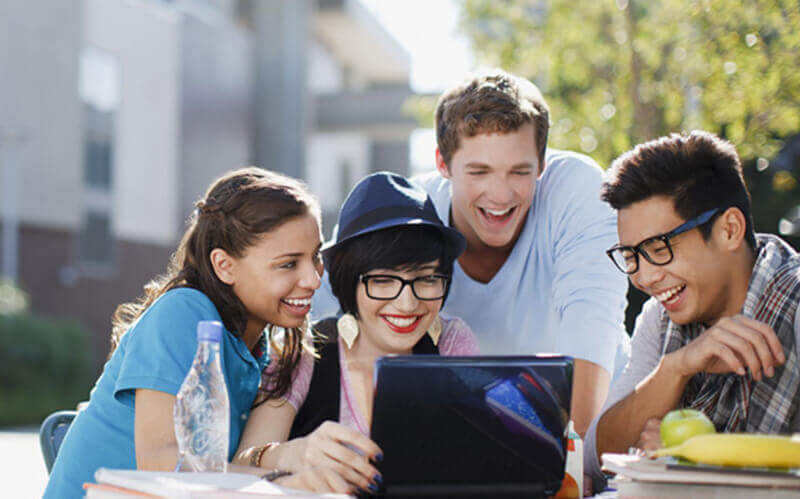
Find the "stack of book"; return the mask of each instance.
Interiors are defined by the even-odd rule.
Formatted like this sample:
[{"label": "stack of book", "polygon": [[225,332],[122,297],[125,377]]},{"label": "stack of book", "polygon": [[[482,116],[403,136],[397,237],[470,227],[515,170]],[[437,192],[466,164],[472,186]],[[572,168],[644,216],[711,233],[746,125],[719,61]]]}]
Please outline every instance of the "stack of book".
[{"label": "stack of book", "polygon": [[236,499],[253,499],[269,497],[345,498],[349,496],[332,494],[319,495],[288,489],[263,480],[257,476],[240,473],[205,473],[120,470],[101,468],[95,474],[96,483],[85,483],[86,499],[137,499],[148,498],[209,499],[231,498]]},{"label": "stack of book", "polygon": [[738,468],[693,464],[670,457],[651,459],[646,457],[617,454],[602,454],[603,470],[616,474],[609,485],[617,490],[619,499],[635,499],[646,498],[650,499],[684,497],[689,498],[704,498],[749,499],[757,497],[767,497],[778,499],[800,497],[800,469]]}]

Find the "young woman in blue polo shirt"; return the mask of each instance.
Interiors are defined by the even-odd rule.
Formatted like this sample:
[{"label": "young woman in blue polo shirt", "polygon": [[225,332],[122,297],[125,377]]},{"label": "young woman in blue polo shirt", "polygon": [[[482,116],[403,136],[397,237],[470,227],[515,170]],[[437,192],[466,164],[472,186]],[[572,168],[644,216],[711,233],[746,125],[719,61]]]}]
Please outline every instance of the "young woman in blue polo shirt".
[{"label": "young woman in blue polo shirt", "polygon": [[[197,346],[195,331],[199,320],[219,320],[226,326],[221,345],[221,360],[230,398],[230,459],[235,451],[258,389],[267,358],[267,344],[279,333],[283,340],[279,353],[272,356],[274,381],[271,391],[279,397],[291,387],[290,374],[299,361],[313,292],[321,285],[319,204],[299,181],[254,167],[230,172],[213,183],[190,220],[190,224],[170,262],[167,273],[150,281],[139,301],[120,305],[113,316],[112,354],[90,395],[88,406],[77,415],[68,432],[56,459],[44,497],[57,498],[83,497],[82,483],[92,481],[98,467],[158,470],[174,470],[179,455],[173,427],[173,407],[176,394],[192,362]],[[302,473],[284,482],[302,479]]]}]

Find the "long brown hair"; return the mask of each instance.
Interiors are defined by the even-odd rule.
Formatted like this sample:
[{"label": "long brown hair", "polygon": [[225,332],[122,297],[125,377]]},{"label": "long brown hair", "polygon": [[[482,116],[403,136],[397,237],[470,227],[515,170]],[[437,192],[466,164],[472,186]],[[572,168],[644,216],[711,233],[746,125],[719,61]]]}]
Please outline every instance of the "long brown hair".
[{"label": "long brown hair", "polygon": [[[214,303],[227,330],[239,337],[244,333],[248,317],[246,309],[229,284],[223,283],[215,273],[210,260],[210,252],[218,247],[234,257],[241,257],[260,235],[273,230],[294,218],[309,214],[320,220],[320,211],[318,203],[303,183],[295,179],[259,168],[251,167],[228,172],[216,180],[209,188],[204,197],[196,203],[196,209],[189,219],[188,227],[169,263],[166,273],[155,278],[145,285],[143,295],[136,301],[119,305],[112,316],[111,354],[116,349],[122,336],[151,304],[170,289],[189,286],[202,292]],[[269,398],[281,397],[291,386],[291,374],[298,363],[303,346],[304,328],[287,329],[268,327],[269,343],[279,354],[277,367],[272,369],[273,381],[268,391]],[[276,330],[283,331],[282,345],[276,345]]]}]

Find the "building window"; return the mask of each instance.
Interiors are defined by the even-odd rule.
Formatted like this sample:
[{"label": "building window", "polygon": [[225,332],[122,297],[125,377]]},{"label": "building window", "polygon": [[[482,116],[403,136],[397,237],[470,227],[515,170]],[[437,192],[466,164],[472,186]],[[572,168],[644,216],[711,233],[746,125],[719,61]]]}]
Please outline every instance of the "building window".
[{"label": "building window", "polygon": [[84,215],[78,241],[80,266],[84,270],[109,269],[115,262],[115,242],[112,219],[114,168],[115,160],[114,156],[116,131],[115,123],[120,96],[120,73],[116,59],[110,54],[92,47],[87,47],[82,54],[80,70],[80,92],[84,107],[83,162],[84,193],[83,202]]},{"label": "building window", "polygon": [[113,141],[113,133],[114,113],[110,111],[104,111],[88,103],[84,105],[86,124],[84,143],[84,182],[87,187],[108,191],[111,187],[112,183]]},{"label": "building window", "polygon": [[113,253],[113,238],[111,230],[110,218],[107,213],[101,213],[87,212],[84,217],[84,223],[80,240],[80,254],[82,262],[90,264],[106,264],[112,261]]}]

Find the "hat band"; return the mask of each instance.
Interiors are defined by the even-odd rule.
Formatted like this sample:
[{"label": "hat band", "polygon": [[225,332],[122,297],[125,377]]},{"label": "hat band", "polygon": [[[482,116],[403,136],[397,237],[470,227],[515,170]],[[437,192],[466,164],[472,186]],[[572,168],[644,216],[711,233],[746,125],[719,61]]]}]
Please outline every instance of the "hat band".
[{"label": "hat band", "polygon": [[424,210],[417,206],[387,206],[372,210],[358,217],[348,224],[344,229],[340,230],[336,240],[341,241],[362,230],[379,223],[401,218],[417,218],[422,219],[429,223],[441,226],[443,225],[435,213],[431,214],[431,210]]}]

